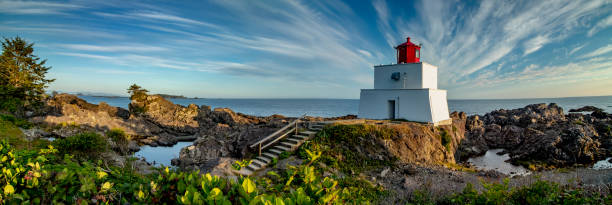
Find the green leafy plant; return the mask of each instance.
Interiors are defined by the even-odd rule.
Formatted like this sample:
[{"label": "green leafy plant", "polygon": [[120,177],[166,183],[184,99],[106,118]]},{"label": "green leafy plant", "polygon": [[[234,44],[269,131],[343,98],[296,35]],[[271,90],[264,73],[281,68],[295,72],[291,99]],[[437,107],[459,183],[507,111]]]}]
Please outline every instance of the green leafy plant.
[{"label": "green leafy plant", "polygon": [[232,165],[233,169],[238,170],[239,170],[244,167],[246,167],[251,164],[252,160],[243,159],[242,161],[235,161]]},{"label": "green leafy plant", "polygon": [[123,130],[118,128],[114,128],[106,132],[105,135],[114,142],[117,146],[117,150],[119,153],[126,154],[129,152],[129,146],[130,136],[126,134]]},{"label": "green leafy plant", "polygon": [[440,133],[440,136],[441,144],[445,147],[447,151],[450,151],[450,144],[452,140],[452,138],[445,129],[441,128],[439,129]]},{"label": "green leafy plant", "polygon": [[71,154],[81,159],[87,160],[98,159],[103,152],[107,150],[107,142],[105,138],[100,135],[96,133],[90,132],[85,132],[87,133],[82,133],[71,136],[64,139],[56,139],[53,143],[58,149],[61,154]]}]

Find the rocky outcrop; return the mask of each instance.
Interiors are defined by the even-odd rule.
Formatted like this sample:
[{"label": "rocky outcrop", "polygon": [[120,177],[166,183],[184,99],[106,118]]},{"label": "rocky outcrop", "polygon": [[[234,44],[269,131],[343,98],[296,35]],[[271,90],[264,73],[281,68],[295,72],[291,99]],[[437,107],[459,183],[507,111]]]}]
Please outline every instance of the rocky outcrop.
[{"label": "rocky outcrop", "polygon": [[[441,125],[434,128],[430,125],[411,122],[406,122],[395,125],[384,125],[397,131],[398,135],[390,139],[385,141],[385,148],[390,154],[390,156],[394,156],[398,158],[400,162],[405,163],[433,164],[450,163],[455,163],[455,151],[464,137],[466,118],[465,112],[459,113],[455,112],[451,114],[452,121],[452,125]],[[451,141],[445,142],[444,136]],[[364,146],[370,146],[365,143]]]},{"label": "rocky outcrop", "polygon": [[[33,122],[47,124],[57,128],[50,133],[60,137],[66,137],[83,130],[71,128],[77,127],[102,133],[114,128],[120,128],[141,144],[156,146],[170,146],[175,144],[179,141],[192,140],[210,137],[232,139],[230,143],[241,144],[258,137],[266,135],[267,132],[271,132],[287,123],[287,118],[279,115],[275,115],[268,117],[256,117],[234,112],[227,108],[219,108],[211,110],[209,106],[204,105],[200,107],[192,104],[187,107],[175,104],[157,95],[146,95],[140,100],[132,100],[129,106],[131,111],[109,105],[103,102],[98,105],[92,104],[73,95],[67,94],[59,94],[47,100],[46,115],[30,118]],[[246,145],[242,146],[235,146],[239,157],[243,153]]]},{"label": "rocky outcrop", "polygon": [[596,106],[586,106],[576,109],[571,109],[567,112],[594,112],[596,111],[603,112],[603,109],[595,107]]},{"label": "rocky outcrop", "polygon": [[[138,117],[130,117],[128,111],[124,109],[110,106],[105,103],[100,103],[100,105],[91,104],[73,95],[65,94],[58,94],[47,101],[47,115],[34,117],[30,120],[36,123],[43,123],[55,126],[59,126],[60,128],[74,126],[81,126],[102,132],[115,128],[123,129],[126,133],[135,136],[152,136],[163,132],[163,129]],[[70,132],[64,133],[64,131],[70,129],[56,129],[56,134],[65,137],[70,135]]]},{"label": "rocky outcrop", "polygon": [[166,130],[175,134],[195,134],[200,126],[197,118],[200,112],[198,106],[191,104],[186,107],[179,105],[177,105],[169,101],[158,95],[146,95],[140,99],[133,99],[129,105],[131,113],[142,118],[147,121],[162,127],[166,128]]},{"label": "rocky outcrop", "polygon": [[576,164],[590,164],[609,156],[612,149],[612,134],[609,130],[612,125],[612,117],[608,114],[598,110],[589,115],[574,113],[564,115],[562,108],[552,102],[551,104],[536,104],[513,110],[496,110],[481,116],[476,115],[468,117],[466,125],[466,139],[462,142],[458,152],[460,159],[464,160],[471,156],[484,154],[489,149],[502,148],[509,152],[512,161],[516,163],[533,162],[557,166],[566,166]]}]

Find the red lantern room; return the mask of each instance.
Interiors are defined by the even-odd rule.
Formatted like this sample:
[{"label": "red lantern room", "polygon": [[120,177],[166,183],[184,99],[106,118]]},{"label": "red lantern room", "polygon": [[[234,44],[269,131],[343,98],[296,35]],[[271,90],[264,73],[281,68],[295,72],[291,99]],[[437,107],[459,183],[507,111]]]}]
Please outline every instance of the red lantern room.
[{"label": "red lantern room", "polygon": [[398,64],[407,63],[416,63],[420,62],[420,50],[421,46],[419,45],[414,44],[410,42],[410,37],[407,37],[407,41],[406,42],[401,44],[396,47],[395,48],[397,52],[397,62]]}]

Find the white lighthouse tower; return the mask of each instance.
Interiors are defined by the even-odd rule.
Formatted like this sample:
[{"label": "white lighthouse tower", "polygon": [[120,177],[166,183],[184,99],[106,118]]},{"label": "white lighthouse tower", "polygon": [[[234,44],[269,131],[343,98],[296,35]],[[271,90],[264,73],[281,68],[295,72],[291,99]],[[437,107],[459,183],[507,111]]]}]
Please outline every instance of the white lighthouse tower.
[{"label": "white lighthouse tower", "polygon": [[446,124],[450,122],[446,91],[437,89],[437,67],[424,62],[420,62],[420,46],[410,42],[410,38],[407,38],[407,42],[399,45],[395,47],[397,51],[397,64],[374,66],[374,89],[362,89],[360,94],[359,115],[360,118],[376,119],[403,119],[411,121],[426,122],[436,124]]}]

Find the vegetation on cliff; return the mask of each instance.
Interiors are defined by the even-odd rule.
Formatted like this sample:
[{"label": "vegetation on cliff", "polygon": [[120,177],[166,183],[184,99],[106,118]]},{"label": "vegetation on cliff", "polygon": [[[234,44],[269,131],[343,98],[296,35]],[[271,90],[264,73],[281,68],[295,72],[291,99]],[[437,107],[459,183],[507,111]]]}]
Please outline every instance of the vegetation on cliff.
[{"label": "vegetation on cliff", "polygon": [[[398,136],[397,131],[386,127],[379,127],[374,125],[362,124],[355,125],[336,125],[326,127],[311,140],[307,142],[299,148],[298,155],[304,159],[307,155],[306,150],[319,151],[323,153],[321,161],[327,165],[346,173],[351,174],[358,174],[365,170],[369,170],[379,168],[386,166],[391,166],[398,159],[385,152],[386,148],[379,140],[389,139],[393,136]],[[367,146],[362,145],[367,144]]]}]

